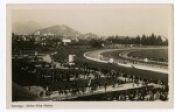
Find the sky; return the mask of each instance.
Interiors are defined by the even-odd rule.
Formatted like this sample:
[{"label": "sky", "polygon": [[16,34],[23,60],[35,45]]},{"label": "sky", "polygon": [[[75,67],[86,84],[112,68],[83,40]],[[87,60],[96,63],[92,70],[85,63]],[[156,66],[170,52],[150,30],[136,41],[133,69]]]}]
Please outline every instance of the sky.
[{"label": "sky", "polygon": [[28,5],[24,6],[20,5],[12,9],[12,23],[19,22],[24,22],[33,21],[37,23],[42,27],[46,27],[59,24],[59,25],[64,24],[82,33],[87,33],[91,32],[101,36],[119,35],[126,36],[135,36],[144,34],[149,35],[153,33],[157,35],[161,35],[168,38],[172,29],[172,9],[173,9],[171,5],[121,5],[117,4],[109,5],[92,5],[83,4],[79,5],[32,5],[34,6]]}]

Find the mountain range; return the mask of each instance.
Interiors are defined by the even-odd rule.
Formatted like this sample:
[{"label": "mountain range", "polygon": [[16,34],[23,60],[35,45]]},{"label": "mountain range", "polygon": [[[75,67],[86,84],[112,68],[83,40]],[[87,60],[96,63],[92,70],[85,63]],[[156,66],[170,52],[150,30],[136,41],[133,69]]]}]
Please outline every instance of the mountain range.
[{"label": "mountain range", "polygon": [[[84,34],[68,26],[63,24],[64,25],[58,25],[48,26],[50,27],[43,26],[37,23],[37,22],[31,21],[29,21],[25,22],[14,22],[12,25],[12,31],[16,34],[34,34],[38,32],[41,34],[49,34],[60,35],[56,37],[62,36],[70,39],[82,39],[95,38],[99,38],[99,36],[93,33],[86,33]],[[161,36],[162,40],[166,41],[166,37]],[[107,37],[102,37],[105,38]],[[120,37],[122,37],[121,35]]]},{"label": "mountain range", "polygon": [[38,32],[42,35],[45,34],[49,34],[60,35],[64,37],[73,39],[77,38],[81,39],[92,38],[98,38],[98,36],[96,34],[92,33],[87,33],[85,34],[81,33],[78,31],[66,25],[57,25],[46,27],[42,27],[38,24],[34,22],[28,22],[24,23],[14,23],[12,29],[14,33],[19,34],[34,34]]}]

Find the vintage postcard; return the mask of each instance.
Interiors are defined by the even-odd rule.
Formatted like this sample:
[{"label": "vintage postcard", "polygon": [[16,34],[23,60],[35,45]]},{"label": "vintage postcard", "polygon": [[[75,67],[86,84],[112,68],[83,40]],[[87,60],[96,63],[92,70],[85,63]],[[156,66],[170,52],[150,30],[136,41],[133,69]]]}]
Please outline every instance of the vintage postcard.
[{"label": "vintage postcard", "polygon": [[7,82],[6,86],[7,92],[7,108],[28,109],[48,108],[49,109],[67,109],[80,108],[89,109],[98,108],[102,109],[121,108],[172,108],[173,104],[173,16],[173,5],[169,4],[81,4],[47,4],[43,5],[25,4],[7,4],[7,75]]}]

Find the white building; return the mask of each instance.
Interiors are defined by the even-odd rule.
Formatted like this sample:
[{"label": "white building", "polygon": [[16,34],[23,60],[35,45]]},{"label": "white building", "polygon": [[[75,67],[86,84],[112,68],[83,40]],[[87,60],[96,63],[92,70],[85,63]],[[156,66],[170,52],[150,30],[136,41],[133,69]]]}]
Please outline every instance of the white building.
[{"label": "white building", "polygon": [[66,44],[71,43],[71,39],[64,39],[61,41],[65,44],[63,45],[68,45]]},{"label": "white building", "polygon": [[76,55],[74,54],[69,54],[68,61],[70,66],[71,65],[75,65],[75,59]]}]

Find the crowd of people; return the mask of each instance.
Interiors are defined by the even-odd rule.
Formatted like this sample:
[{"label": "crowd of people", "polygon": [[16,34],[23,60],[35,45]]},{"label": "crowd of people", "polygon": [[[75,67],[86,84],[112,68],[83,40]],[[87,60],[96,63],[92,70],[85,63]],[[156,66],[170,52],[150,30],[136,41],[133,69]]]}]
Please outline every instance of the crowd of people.
[{"label": "crowd of people", "polygon": [[164,101],[168,100],[168,92],[167,88],[162,88],[146,87],[142,87],[144,88],[136,89],[128,90],[117,93],[110,96],[109,94],[106,98],[108,100],[128,101],[153,101],[160,100]]},{"label": "crowd of people", "polygon": [[[101,93],[108,94],[102,97],[103,98],[107,100],[117,100],[121,101],[130,100],[146,100],[150,101],[159,99],[160,100],[167,100],[168,98],[168,86],[164,82],[159,80],[155,81],[147,79],[145,79],[141,77],[137,77],[133,74],[127,74],[127,73],[114,70],[109,70],[93,68],[80,68],[70,67],[67,69],[62,69],[50,67],[53,66],[46,63],[39,63],[43,66],[37,66],[40,64],[36,63],[32,63],[25,61],[19,60],[21,61],[14,61],[13,65],[14,71],[13,70],[14,75],[18,73],[18,77],[15,77],[14,81],[20,83],[24,83],[26,84],[20,84],[23,85],[28,85],[25,83],[33,84],[38,85],[42,87],[46,90],[46,96],[51,96],[57,91],[58,96],[62,97],[81,96],[88,94],[92,94],[96,91],[101,88],[105,90]],[[109,92],[105,92],[107,91],[109,87],[118,88],[118,87],[123,84],[127,84],[130,83],[133,85],[133,88],[126,90],[125,90],[124,94],[123,91],[117,91],[113,93],[111,97]],[[149,86],[150,82],[156,84],[161,86],[159,87]],[[30,83],[26,80],[30,80],[29,79],[33,80]],[[141,84],[140,89],[136,88],[137,86],[138,88]]]}]

